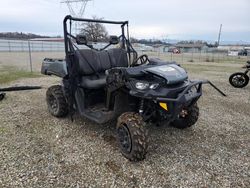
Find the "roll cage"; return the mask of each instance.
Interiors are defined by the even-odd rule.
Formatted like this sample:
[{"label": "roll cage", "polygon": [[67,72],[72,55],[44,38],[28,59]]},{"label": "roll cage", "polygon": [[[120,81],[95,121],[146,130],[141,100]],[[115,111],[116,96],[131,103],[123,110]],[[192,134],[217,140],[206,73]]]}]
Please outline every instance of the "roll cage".
[{"label": "roll cage", "polygon": [[[64,28],[64,37],[65,47],[66,61],[72,53],[74,53],[76,46],[73,42],[77,40],[77,36],[72,35],[72,21],[77,22],[85,22],[89,23],[91,22],[96,23],[107,24],[120,25],[121,27],[121,35],[117,38],[120,40],[121,44],[121,48],[127,51],[130,63],[131,63],[131,56],[133,53],[135,59],[138,57],[137,53],[132,46],[130,42],[129,29],[129,22],[127,21],[116,21],[100,20],[92,19],[76,18],[69,15],[64,18],[63,24]],[[86,43],[87,44],[82,44],[93,50],[101,51],[106,49],[107,48],[113,44],[111,43],[110,43],[103,48],[101,49],[96,49],[94,48],[90,45]]]}]

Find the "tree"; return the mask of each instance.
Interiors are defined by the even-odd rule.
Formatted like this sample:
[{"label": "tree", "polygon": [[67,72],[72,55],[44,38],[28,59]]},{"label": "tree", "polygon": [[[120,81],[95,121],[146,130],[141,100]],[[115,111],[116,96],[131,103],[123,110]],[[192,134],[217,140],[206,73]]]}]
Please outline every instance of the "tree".
[{"label": "tree", "polygon": [[137,43],[139,40],[133,37],[130,37],[130,42],[133,43]]},{"label": "tree", "polygon": [[[108,37],[108,33],[104,25],[100,23],[91,22],[87,22],[87,23],[82,24],[81,34],[85,35],[86,36],[88,40],[95,42],[100,42],[107,41]],[[93,16],[93,19],[96,20],[101,20],[104,18],[99,18],[95,16]]]}]

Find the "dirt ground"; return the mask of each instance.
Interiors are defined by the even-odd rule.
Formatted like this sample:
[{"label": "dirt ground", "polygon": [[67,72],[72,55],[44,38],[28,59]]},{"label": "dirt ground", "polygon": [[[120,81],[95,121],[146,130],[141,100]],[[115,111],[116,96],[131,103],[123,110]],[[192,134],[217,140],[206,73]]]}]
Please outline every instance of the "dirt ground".
[{"label": "dirt ground", "polygon": [[250,187],[250,85],[243,89],[235,89],[229,85],[228,78],[230,74],[239,70],[240,64],[196,63],[184,64],[189,72],[191,78],[206,78],[212,81],[228,94],[228,97],[223,97],[208,86],[204,86],[204,94],[199,102],[200,110],[200,118],[196,125],[186,130],[178,130],[174,128],[164,126],[160,127],[153,126],[149,127],[150,137],[150,143],[147,157],[143,162],[133,163],[125,159],[119,151],[115,139],[115,124],[98,125],[89,121],[76,116],[73,124],[69,117],[61,119],[54,118],[48,113],[45,101],[45,92],[48,87],[59,82],[58,78],[46,77],[18,80],[11,84],[28,84],[43,85],[43,89],[39,91],[30,91],[8,93],[7,98],[0,103],[0,187]]}]

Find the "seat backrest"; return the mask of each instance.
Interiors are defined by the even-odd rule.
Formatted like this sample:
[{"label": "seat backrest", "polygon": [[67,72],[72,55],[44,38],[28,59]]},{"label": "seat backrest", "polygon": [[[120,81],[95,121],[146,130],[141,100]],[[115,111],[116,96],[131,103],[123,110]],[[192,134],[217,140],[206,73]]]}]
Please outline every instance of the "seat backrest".
[{"label": "seat backrest", "polygon": [[89,49],[77,50],[76,51],[76,56],[78,60],[79,64],[79,74],[82,75],[91,75],[96,73],[96,72],[100,73],[104,72],[109,69],[116,67],[128,67],[128,62],[127,53],[125,50],[116,48],[118,49],[112,49],[101,51],[97,51]]},{"label": "seat backrest", "polygon": [[112,66],[112,68],[117,67],[128,67],[128,59],[126,50],[119,48],[113,48],[115,49],[110,49],[107,51],[111,60]]},{"label": "seat backrest", "polygon": [[84,50],[76,50],[76,56],[78,60],[79,66],[79,74],[82,75],[90,75],[95,73],[101,71],[101,68],[99,58],[94,50],[86,49],[82,49]]}]

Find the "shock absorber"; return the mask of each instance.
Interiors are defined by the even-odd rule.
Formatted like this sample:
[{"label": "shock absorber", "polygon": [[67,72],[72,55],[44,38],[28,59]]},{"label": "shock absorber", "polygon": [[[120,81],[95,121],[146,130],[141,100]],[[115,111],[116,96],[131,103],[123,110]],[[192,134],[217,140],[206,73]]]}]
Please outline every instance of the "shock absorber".
[{"label": "shock absorber", "polygon": [[142,115],[144,111],[144,99],[141,99],[139,106],[139,114],[141,114]]}]

